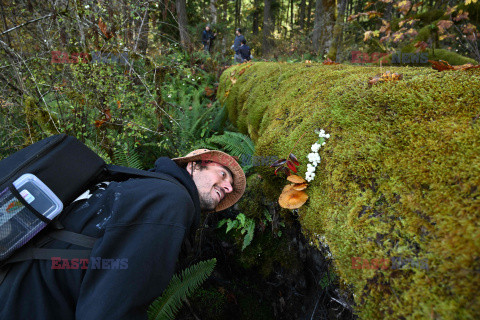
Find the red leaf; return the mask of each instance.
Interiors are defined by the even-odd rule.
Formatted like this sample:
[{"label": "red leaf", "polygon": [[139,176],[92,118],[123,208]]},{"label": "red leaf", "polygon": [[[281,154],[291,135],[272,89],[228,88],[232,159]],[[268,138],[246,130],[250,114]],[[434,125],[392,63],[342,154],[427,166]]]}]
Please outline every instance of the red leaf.
[{"label": "red leaf", "polygon": [[449,70],[453,70],[454,68],[447,62],[443,60],[436,61],[428,60],[432,65],[432,68],[440,72],[440,71]]},{"label": "red leaf", "polygon": [[112,118],[111,114],[110,109],[106,109],[104,113],[105,113],[105,120],[107,121],[111,119]]},{"label": "red leaf", "polygon": [[281,166],[283,167],[278,167],[275,171],[275,175],[277,175],[277,172],[283,172],[288,176],[290,175],[290,171],[285,167]]},{"label": "red leaf", "polygon": [[294,172],[295,174],[297,171],[297,169],[293,163],[293,161],[292,163],[289,159],[287,162],[287,164],[288,168]]},{"label": "red leaf", "polygon": [[95,123],[94,123],[97,128],[102,126],[105,121],[106,120],[96,120]]},{"label": "red leaf", "polygon": [[328,58],[324,60],[323,63],[325,65],[329,65],[340,64],[335,62],[336,61],[333,61],[329,58]]},{"label": "red leaf", "polygon": [[300,164],[295,156],[291,153],[290,152],[289,158],[296,166],[300,165]]},{"label": "red leaf", "polygon": [[280,159],[276,161],[269,166],[271,167],[276,167],[284,165],[286,161],[286,159]]}]

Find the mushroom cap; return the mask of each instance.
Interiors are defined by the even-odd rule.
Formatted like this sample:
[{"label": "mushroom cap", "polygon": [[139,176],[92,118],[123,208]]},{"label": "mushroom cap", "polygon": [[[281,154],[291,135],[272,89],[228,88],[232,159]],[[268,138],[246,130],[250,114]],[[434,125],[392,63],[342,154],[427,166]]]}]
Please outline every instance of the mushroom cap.
[{"label": "mushroom cap", "polygon": [[291,181],[289,182],[298,183],[296,184],[300,183],[304,183],[307,181],[301,177],[297,175],[291,175],[287,177],[287,180]]},{"label": "mushroom cap", "polygon": [[308,195],[303,191],[299,191],[292,188],[296,185],[295,184],[292,184],[285,186],[279,198],[279,203],[281,207],[288,209],[297,209],[301,207],[307,200],[308,199]]},{"label": "mushroom cap", "polygon": [[304,182],[306,183],[297,184],[296,183],[293,187],[294,190],[300,191],[306,189],[308,185],[308,183]]}]

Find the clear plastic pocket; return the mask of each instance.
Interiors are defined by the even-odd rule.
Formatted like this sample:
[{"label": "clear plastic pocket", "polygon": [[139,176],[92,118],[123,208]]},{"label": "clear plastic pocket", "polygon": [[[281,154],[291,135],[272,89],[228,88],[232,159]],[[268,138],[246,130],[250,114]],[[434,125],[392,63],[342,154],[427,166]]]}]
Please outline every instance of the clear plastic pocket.
[{"label": "clear plastic pocket", "polygon": [[[45,184],[32,174],[25,174],[15,181],[13,185],[25,202],[38,212],[35,214],[16,197],[8,187],[0,192],[0,260],[4,260],[10,256],[15,250],[21,247],[32,238],[48,224],[45,221],[51,220],[62,211],[63,205],[61,202]],[[44,216],[43,220],[39,218],[38,214]]]}]

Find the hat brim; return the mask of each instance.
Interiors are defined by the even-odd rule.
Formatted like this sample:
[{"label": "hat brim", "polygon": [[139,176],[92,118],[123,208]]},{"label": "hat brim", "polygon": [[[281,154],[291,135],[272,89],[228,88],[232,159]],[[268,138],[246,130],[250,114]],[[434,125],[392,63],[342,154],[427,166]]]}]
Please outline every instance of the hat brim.
[{"label": "hat brim", "polygon": [[199,149],[190,153],[186,156],[172,159],[177,165],[183,166],[190,162],[201,161],[210,161],[218,163],[228,168],[231,172],[233,176],[233,190],[231,193],[227,193],[223,199],[219,203],[215,209],[215,211],[222,211],[234,205],[242,196],[246,187],[246,178],[242,168],[233,157],[221,151],[205,149]]}]

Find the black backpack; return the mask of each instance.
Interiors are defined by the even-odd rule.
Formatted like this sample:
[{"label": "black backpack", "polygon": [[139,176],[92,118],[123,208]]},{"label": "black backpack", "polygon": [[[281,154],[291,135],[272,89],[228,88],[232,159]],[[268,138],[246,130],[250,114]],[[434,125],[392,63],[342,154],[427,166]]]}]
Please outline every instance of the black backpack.
[{"label": "black backpack", "polygon": [[[63,259],[87,258],[97,239],[65,230],[56,217],[51,220],[51,216],[67,211],[71,203],[84,192],[97,183],[103,181],[121,181],[134,177],[147,177],[167,180],[184,188],[178,181],[165,174],[106,164],[103,159],[75,138],[64,134],[52,136],[31,145],[0,161],[0,284],[5,277],[11,263],[33,259],[49,260],[53,257],[59,257]],[[39,248],[51,239],[56,239],[87,248],[84,250],[72,250]],[[34,236],[47,227],[49,231],[46,236],[39,237]]]}]

